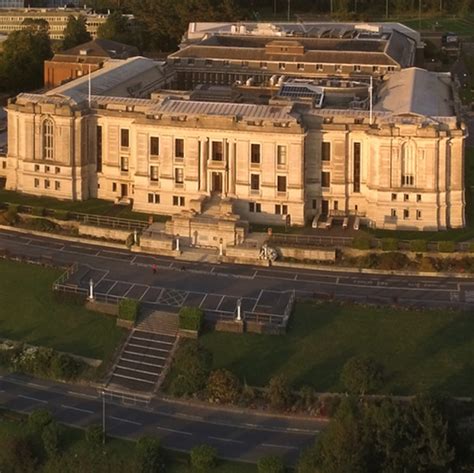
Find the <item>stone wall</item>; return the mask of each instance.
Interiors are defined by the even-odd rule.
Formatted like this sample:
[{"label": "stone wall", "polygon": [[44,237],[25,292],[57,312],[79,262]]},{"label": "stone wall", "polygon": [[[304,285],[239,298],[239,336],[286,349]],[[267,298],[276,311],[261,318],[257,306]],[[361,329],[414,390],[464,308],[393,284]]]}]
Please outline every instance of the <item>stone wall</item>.
[{"label": "stone wall", "polygon": [[299,260],[324,261],[335,262],[336,258],[336,251],[333,249],[325,250],[327,249],[309,248],[285,247],[278,247],[278,249],[284,258],[293,258]]},{"label": "stone wall", "polygon": [[96,238],[104,238],[110,240],[125,242],[132,232],[130,230],[112,229],[114,228],[99,227],[81,224],[78,226],[79,235],[90,236]]}]

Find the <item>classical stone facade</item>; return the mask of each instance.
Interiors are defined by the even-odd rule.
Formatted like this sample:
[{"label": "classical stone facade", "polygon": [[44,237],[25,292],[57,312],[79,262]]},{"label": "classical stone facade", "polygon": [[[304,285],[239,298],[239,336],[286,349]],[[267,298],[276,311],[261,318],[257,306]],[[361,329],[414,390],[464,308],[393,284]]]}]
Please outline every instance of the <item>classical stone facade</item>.
[{"label": "classical stone facade", "polygon": [[407,67],[371,81],[341,77],[323,81],[312,78],[285,80],[278,84],[236,84],[232,87],[204,85],[190,92],[168,90],[177,80],[174,66],[138,57],[122,61],[110,61],[105,68],[92,74],[91,79],[81,78],[41,95],[21,94],[8,104],[9,135],[7,187],[18,191],[67,199],[101,198],[113,201],[131,201],[135,210],[161,214],[199,215],[205,211],[212,196],[219,195],[229,203],[229,223],[236,214],[246,220],[257,223],[326,226],[338,220],[351,224],[356,220],[377,228],[434,230],[463,227],[465,206],[463,181],[465,128],[458,118],[455,102],[456,95],[450,76],[431,73],[414,67]]}]

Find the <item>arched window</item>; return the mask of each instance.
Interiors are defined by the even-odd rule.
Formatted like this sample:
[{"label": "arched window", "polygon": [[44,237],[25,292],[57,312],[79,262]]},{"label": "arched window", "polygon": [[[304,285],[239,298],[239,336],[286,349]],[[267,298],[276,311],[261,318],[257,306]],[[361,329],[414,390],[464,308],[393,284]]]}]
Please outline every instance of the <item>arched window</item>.
[{"label": "arched window", "polygon": [[401,164],[402,168],[401,185],[404,187],[411,187],[415,186],[416,150],[414,143],[410,142],[403,144],[401,150]]},{"label": "arched window", "polygon": [[52,119],[46,119],[43,123],[42,127],[43,137],[43,159],[48,160],[54,160],[54,127]]}]

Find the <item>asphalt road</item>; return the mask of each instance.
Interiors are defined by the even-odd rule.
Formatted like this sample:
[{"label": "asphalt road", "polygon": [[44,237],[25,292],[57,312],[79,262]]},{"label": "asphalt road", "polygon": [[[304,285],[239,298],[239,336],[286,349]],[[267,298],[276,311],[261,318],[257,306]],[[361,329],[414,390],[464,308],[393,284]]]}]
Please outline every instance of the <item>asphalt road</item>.
[{"label": "asphalt road", "polygon": [[[8,249],[12,255],[32,257],[45,257],[58,264],[67,265],[77,262],[90,267],[97,273],[96,284],[103,283],[105,293],[121,295],[136,291],[145,301],[148,288],[158,287],[176,291],[183,295],[177,305],[190,302],[190,295],[197,294],[234,298],[249,298],[259,304],[266,293],[284,293],[291,290],[301,297],[323,297],[329,295],[339,299],[381,304],[397,302],[417,307],[454,307],[470,309],[474,306],[474,278],[462,279],[451,277],[429,277],[363,274],[342,269],[338,272],[282,268],[268,268],[228,264],[187,263],[168,257],[137,254],[129,251],[26,235],[8,231],[0,231],[0,249]],[[151,264],[156,264],[158,268],[157,275],[151,271]]]},{"label": "asphalt road", "polygon": [[52,412],[57,420],[68,425],[84,428],[92,424],[101,424],[105,405],[105,424],[108,435],[117,437],[135,439],[144,434],[159,436],[164,447],[182,451],[188,451],[195,446],[204,443],[214,446],[221,458],[250,462],[255,462],[263,456],[274,454],[282,456],[288,464],[294,464],[299,456],[300,450],[312,444],[317,434],[326,425],[323,421],[265,415],[254,413],[223,410],[202,405],[197,406],[178,402],[156,399],[147,406],[133,405],[133,401],[129,400],[127,405],[115,403],[105,397],[105,403],[94,389],[33,379],[24,376],[10,375],[0,376],[0,403],[4,408],[27,413],[39,408],[47,408]]}]

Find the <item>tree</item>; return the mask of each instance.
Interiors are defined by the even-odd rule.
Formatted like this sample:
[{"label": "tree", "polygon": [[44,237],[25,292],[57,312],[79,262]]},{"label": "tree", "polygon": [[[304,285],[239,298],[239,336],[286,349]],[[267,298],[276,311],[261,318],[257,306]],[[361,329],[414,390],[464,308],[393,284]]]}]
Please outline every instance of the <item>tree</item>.
[{"label": "tree", "polygon": [[0,450],[0,471],[11,473],[35,473],[38,469],[38,459],[35,454],[31,440],[26,435],[9,435],[3,440],[1,449]]},{"label": "tree", "polygon": [[104,440],[104,433],[101,425],[96,424],[92,424],[87,428],[85,438],[86,436],[86,441],[91,445],[97,447],[103,444]]},{"label": "tree", "polygon": [[258,473],[285,473],[285,467],[283,462],[281,458],[277,456],[267,456],[260,459],[257,464],[258,468]]},{"label": "tree", "polygon": [[46,426],[52,423],[54,419],[50,411],[46,409],[40,408],[32,411],[28,419],[28,425],[33,433],[41,435]]},{"label": "tree", "polygon": [[160,442],[158,439],[151,437],[145,437],[140,438],[136,444],[135,455],[135,463],[136,467],[134,471],[138,473],[156,473],[164,471],[164,464],[163,455]]},{"label": "tree", "polygon": [[383,368],[374,360],[367,357],[353,357],[347,361],[342,370],[341,379],[342,383],[349,393],[363,395],[374,392],[381,387],[383,380]]},{"label": "tree", "polygon": [[216,452],[215,448],[205,444],[197,446],[192,449],[190,455],[190,459],[192,471],[196,473],[206,473],[213,469],[216,465]]},{"label": "tree", "polygon": [[269,401],[272,408],[277,409],[283,409],[287,408],[291,401],[291,389],[286,378],[282,375],[278,375],[271,378],[267,387],[267,396]]},{"label": "tree", "polygon": [[115,11],[110,14],[105,22],[98,27],[97,36],[102,39],[107,39],[120,42],[127,44],[134,44],[134,40],[128,19],[119,11]]},{"label": "tree", "polygon": [[59,452],[61,431],[59,426],[56,421],[52,421],[44,428],[41,437],[43,444],[44,449],[48,458],[55,457]]},{"label": "tree", "polygon": [[29,27],[22,30],[16,31],[9,34],[7,39],[3,44],[3,52],[0,58],[0,86],[4,91],[17,92],[29,90],[42,86],[43,82],[43,62],[52,57],[51,43],[47,32],[42,29],[37,29]]},{"label": "tree", "polygon": [[77,18],[72,15],[68,17],[68,21],[66,27],[64,31],[64,37],[62,47],[65,50],[69,49],[73,47],[87,42],[92,39],[90,34],[87,30],[86,19],[83,15],[79,15]]},{"label": "tree", "polygon": [[210,402],[225,403],[232,404],[238,401],[242,388],[239,379],[234,374],[227,370],[223,369],[212,371],[207,382],[207,390]]}]

